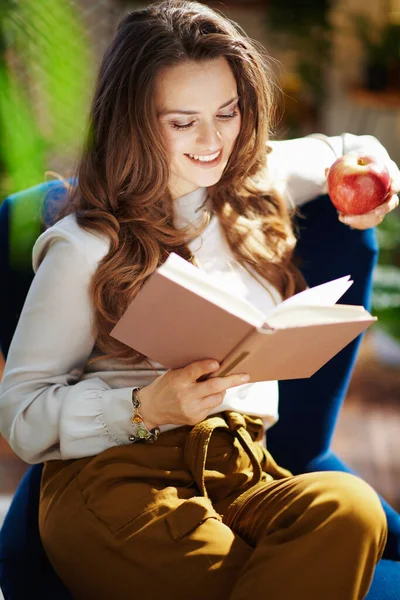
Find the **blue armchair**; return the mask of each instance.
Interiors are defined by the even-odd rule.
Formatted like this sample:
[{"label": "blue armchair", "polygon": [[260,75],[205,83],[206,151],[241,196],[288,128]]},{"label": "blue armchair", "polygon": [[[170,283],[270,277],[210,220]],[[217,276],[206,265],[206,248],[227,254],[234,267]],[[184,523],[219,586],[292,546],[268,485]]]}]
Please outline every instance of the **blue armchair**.
[{"label": "blue armchair", "polygon": [[[319,470],[350,470],[330,449],[331,440],[339,411],[347,390],[360,341],[358,338],[310,379],[280,382],[280,421],[268,433],[268,446],[279,463],[297,473]],[[378,252],[374,231],[352,231],[337,220],[336,213],[327,196],[322,196],[305,205],[298,223],[299,241],[296,253],[300,268],[311,286],[351,272],[355,282],[341,302],[369,305],[371,286],[371,276]],[[30,597],[53,600],[71,600],[71,596],[50,565],[41,544],[38,526],[39,491],[42,465],[33,465],[28,469],[19,486],[0,532],[0,585],[6,600],[20,600]],[[0,275],[3,292],[0,296],[0,344],[5,357],[33,274],[30,264],[18,270],[10,268],[9,239],[9,226],[13,218],[13,207],[22,199],[31,198],[40,212],[40,201],[44,196],[43,219],[47,223],[49,202],[56,197],[62,200],[64,188],[60,182],[50,182],[13,195],[5,200],[0,207]],[[384,559],[379,562],[367,600],[400,600],[400,538],[400,516],[381,498],[388,519],[389,537]]]}]

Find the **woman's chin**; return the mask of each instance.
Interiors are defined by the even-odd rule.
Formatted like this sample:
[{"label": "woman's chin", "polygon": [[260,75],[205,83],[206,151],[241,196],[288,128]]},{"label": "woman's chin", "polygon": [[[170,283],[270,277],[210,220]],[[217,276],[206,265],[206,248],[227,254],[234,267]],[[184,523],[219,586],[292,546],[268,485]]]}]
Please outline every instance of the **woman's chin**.
[{"label": "woman's chin", "polygon": [[222,175],[222,170],[218,170],[218,172],[208,172],[197,174],[189,179],[187,176],[179,179],[178,180],[175,178],[171,185],[171,189],[176,193],[172,194],[177,197],[188,194],[196,189],[204,187],[210,187],[216,184],[220,179]]},{"label": "woman's chin", "polygon": [[222,171],[218,170],[218,172],[214,172],[214,173],[211,172],[207,173],[207,172],[198,176],[193,180],[193,184],[195,184],[197,188],[198,187],[209,187],[216,184],[220,179],[222,175]]}]

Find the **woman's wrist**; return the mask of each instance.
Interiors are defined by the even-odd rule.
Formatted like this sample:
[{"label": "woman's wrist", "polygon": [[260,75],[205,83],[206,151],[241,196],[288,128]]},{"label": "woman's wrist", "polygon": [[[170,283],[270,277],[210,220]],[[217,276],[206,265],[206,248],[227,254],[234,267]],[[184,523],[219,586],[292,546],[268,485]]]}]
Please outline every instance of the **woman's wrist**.
[{"label": "woman's wrist", "polygon": [[144,425],[150,430],[155,428],[159,426],[159,423],[156,422],[155,417],[152,413],[150,403],[149,385],[142,388],[138,391],[137,396],[140,402],[140,413],[142,417]]}]

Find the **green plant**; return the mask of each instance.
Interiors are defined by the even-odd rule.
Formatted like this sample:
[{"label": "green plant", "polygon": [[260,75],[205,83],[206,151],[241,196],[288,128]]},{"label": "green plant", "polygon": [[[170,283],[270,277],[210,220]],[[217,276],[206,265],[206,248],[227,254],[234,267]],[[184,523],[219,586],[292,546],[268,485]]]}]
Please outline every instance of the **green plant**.
[{"label": "green plant", "polygon": [[279,48],[293,50],[296,57],[295,70],[301,78],[306,94],[320,104],[325,94],[325,72],[331,58],[332,38],[332,26],[329,20],[329,11],[332,4],[330,0],[308,0],[299,6],[298,0],[269,0],[266,13],[268,30],[273,44]]},{"label": "green plant", "polygon": [[[13,192],[35,185],[43,180],[51,153],[61,154],[64,149],[76,143],[83,131],[86,108],[87,84],[91,61],[83,29],[73,5],[67,0],[22,0],[2,0],[0,11],[0,192],[2,198]],[[33,239],[37,237],[40,227],[40,217],[34,204],[21,202],[13,209],[19,211],[12,223],[17,223],[18,227],[11,229],[11,259],[15,265],[24,264]],[[34,97],[40,99],[41,115],[35,108]]]},{"label": "green plant", "polygon": [[374,313],[378,318],[378,323],[380,327],[400,342],[400,224],[400,215],[394,211],[388,215],[383,222],[377,229],[378,242],[380,247],[380,252],[379,263],[374,272],[372,305]]},{"label": "green plant", "polygon": [[362,14],[348,14],[350,24],[357,37],[362,45],[365,54],[365,58],[368,65],[378,67],[388,67],[400,59],[400,25],[389,21],[379,24],[375,23],[368,15]]}]

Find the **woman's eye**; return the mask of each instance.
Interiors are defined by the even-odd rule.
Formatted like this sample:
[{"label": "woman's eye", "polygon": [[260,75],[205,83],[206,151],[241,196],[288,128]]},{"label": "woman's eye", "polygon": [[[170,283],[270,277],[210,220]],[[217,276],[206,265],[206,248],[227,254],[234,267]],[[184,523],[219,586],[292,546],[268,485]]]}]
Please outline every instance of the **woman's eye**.
[{"label": "woman's eye", "polygon": [[177,123],[172,123],[173,128],[180,130],[188,129],[196,122],[194,121],[191,122],[187,124],[182,125]]},{"label": "woman's eye", "polygon": [[237,116],[238,114],[238,110],[237,112],[236,110],[231,113],[224,115],[220,115],[217,117],[224,119],[231,119]]},{"label": "woman's eye", "polygon": [[[190,128],[194,125],[196,121],[193,121],[187,124],[181,124],[174,122],[172,122],[172,126],[174,129],[181,130],[185,130]],[[217,115],[218,118],[223,120],[227,120],[232,119],[238,115],[238,111],[234,109],[234,111],[228,114],[222,115]]]}]

